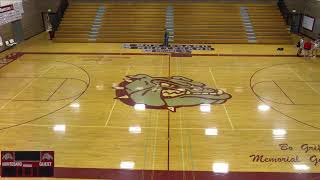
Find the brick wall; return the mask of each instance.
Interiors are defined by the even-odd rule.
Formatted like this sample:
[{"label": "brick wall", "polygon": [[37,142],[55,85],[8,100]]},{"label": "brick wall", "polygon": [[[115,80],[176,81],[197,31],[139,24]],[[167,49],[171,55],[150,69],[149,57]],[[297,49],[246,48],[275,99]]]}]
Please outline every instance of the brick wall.
[{"label": "brick wall", "polygon": [[315,23],[313,31],[310,31],[303,28],[300,29],[300,32],[308,36],[313,38],[317,38],[319,37],[320,29],[320,2],[316,0],[285,0],[287,7],[291,10],[296,9],[298,13],[299,12],[303,14],[306,14],[315,18]]}]

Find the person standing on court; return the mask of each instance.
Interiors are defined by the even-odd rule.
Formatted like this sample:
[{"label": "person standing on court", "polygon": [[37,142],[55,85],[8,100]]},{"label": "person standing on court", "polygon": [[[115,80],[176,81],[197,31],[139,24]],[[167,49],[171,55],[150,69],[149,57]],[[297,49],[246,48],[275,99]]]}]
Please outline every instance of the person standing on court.
[{"label": "person standing on court", "polygon": [[54,33],[53,26],[52,26],[50,18],[49,13],[51,13],[51,9],[48,9],[48,10],[45,16],[45,23],[46,31],[47,31],[49,35],[49,39],[52,40],[54,37]]},{"label": "person standing on court", "polygon": [[310,55],[310,51],[312,48],[312,44],[310,40],[306,40],[305,42],[304,40],[304,46],[303,44],[304,52],[304,57],[309,57]]},{"label": "person standing on court", "polygon": [[301,54],[303,50],[304,46],[304,37],[301,37],[297,44],[298,51],[297,52],[297,53],[298,58]]},{"label": "person standing on court", "polygon": [[320,39],[319,38],[317,39],[313,42],[312,54],[315,59],[317,56],[318,50],[320,47]]}]

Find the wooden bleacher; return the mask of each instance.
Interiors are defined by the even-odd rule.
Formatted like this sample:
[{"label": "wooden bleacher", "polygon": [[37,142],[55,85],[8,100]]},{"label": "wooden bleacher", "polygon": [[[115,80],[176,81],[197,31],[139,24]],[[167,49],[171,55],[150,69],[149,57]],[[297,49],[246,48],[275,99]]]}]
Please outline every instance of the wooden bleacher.
[{"label": "wooden bleacher", "polygon": [[[230,3],[226,4],[218,3],[178,3],[174,4],[162,3],[151,3],[125,4],[115,3],[111,4],[105,3],[78,3],[72,3],[67,10],[56,34],[54,42],[90,42],[113,43],[162,43],[165,31],[166,9],[167,5],[172,5],[174,9],[174,43],[189,43],[193,44],[210,43],[239,43],[244,44],[249,43],[240,12],[240,8],[243,4],[234,4]],[[251,4],[245,4],[248,8],[248,12],[256,35],[256,43],[267,44],[291,44],[290,35],[279,11],[275,5]],[[92,29],[92,24],[96,17],[96,14],[99,7],[105,7],[106,10],[101,22],[101,26],[99,32],[94,40],[90,39],[89,36]]]},{"label": "wooden bleacher", "polygon": [[[103,18],[99,32],[94,42],[113,43],[129,42],[144,43],[162,43],[165,30],[165,6],[159,5],[146,5],[142,4],[134,5],[103,4],[95,3],[83,3],[85,4],[80,3],[74,4],[67,10],[62,22],[56,35],[55,42],[93,42],[88,38],[90,30],[96,14],[97,9],[102,6],[106,6],[106,11]],[[87,5],[90,8],[86,8]]]},{"label": "wooden bleacher", "polygon": [[191,5],[175,5],[175,35],[174,42],[179,43],[249,43],[240,13],[240,7],[248,7],[248,12],[256,35],[257,41],[254,43],[269,44],[292,44],[290,35],[279,11],[275,5],[251,4],[226,4],[228,5],[221,4],[219,5],[210,3],[199,5],[195,4]]},{"label": "wooden bleacher", "polygon": [[245,32],[242,26],[242,21],[240,15],[239,7],[235,6],[217,6],[216,4],[212,4],[204,4],[196,5],[198,4],[184,5],[176,5],[174,8],[174,24],[175,31],[174,42],[177,43],[240,43],[247,43]]},{"label": "wooden bleacher", "polygon": [[69,6],[64,15],[64,17],[60,25],[58,30],[55,35],[55,42],[88,42],[89,33],[90,33],[93,20],[95,19],[96,13],[101,4],[97,3],[74,3],[70,6]]},{"label": "wooden bleacher", "polygon": [[287,27],[279,10],[276,6],[263,6],[259,7],[249,7],[248,11],[250,16],[251,21],[253,25],[257,39],[257,43],[262,44],[292,44],[292,42],[289,31],[288,32]]}]

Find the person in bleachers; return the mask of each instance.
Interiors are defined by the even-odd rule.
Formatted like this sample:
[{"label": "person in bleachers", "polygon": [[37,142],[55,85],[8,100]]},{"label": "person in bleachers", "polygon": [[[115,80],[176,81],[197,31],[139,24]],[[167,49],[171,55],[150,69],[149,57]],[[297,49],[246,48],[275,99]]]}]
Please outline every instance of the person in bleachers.
[{"label": "person in bleachers", "polygon": [[169,46],[169,34],[167,30],[165,28],[164,41],[164,46],[167,47]]},{"label": "person in bleachers", "polygon": [[301,56],[302,50],[303,52],[304,44],[304,37],[301,37],[297,44],[298,52],[297,50],[297,55],[298,57]]}]

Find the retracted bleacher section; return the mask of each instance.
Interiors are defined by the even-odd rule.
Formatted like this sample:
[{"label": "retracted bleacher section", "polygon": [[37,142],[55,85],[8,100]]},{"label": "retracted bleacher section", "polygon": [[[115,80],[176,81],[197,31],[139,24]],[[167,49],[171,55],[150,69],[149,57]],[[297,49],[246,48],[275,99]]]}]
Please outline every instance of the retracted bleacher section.
[{"label": "retracted bleacher section", "polygon": [[279,10],[276,5],[263,4],[211,3],[138,3],[133,4],[123,3],[85,3],[75,2],[69,6],[59,27],[56,33],[55,42],[90,42],[113,43],[162,43],[164,36],[166,25],[166,11],[169,6],[173,8],[174,21],[173,26],[172,43],[184,43],[196,44],[221,43],[244,44],[250,43],[269,44],[292,44],[290,35]]},{"label": "retracted bleacher section", "polygon": [[174,23],[175,21],[174,30],[175,31],[174,38],[174,42],[177,43],[247,43],[247,38],[243,27],[242,22],[240,15],[239,7],[237,6],[210,4],[202,4],[176,5],[174,8]]},{"label": "retracted bleacher section", "polygon": [[100,5],[101,4],[93,3],[73,3],[75,4],[70,5],[68,9],[66,11],[64,15],[64,17],[55,35],[55,42],[88,42],[89,33],[90,33],[92,28],[92,24],[95,18],[96,14],[97,11]]},{"label": "retracted bleacher section", "polygon": [[276,6],[269,5],[263,5],[265,6],[253,7],[249,7],[248,10],[249,15],[254,29],[257,40],[257,43],[266,44],[292,44],[292,42],[289,31],[288,32],[287,27],[279,10]]},{"label": "retracted bleacher section", "polygon": [[[158,4],[146,4],[148,5],[140,4],[130,5],[91,3],[78,3],[76,4],[72,4],[66,12],[62,22],[56,35],[55,42],[91,42],[114,43],[128,42],[153,43],[162,43],[165,30],[165,6]],[[103,15],[97,19],[97,14],[100,8],[105,8]],[[96,35],[92,34],[96,31]]]},{"label": "retracted bleacher section", "polygon": [[109,5],[107,9],[106,14],[105,20],[98,36],[97,42],[132,42],[161,43],[163,40],[165,29],[165,6],[160,5],[156,4],[155,5],[149,4],[146,5],[140,4],[136,5]]}]

